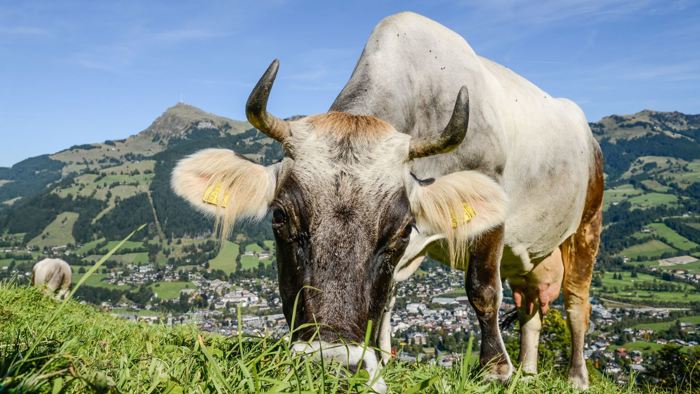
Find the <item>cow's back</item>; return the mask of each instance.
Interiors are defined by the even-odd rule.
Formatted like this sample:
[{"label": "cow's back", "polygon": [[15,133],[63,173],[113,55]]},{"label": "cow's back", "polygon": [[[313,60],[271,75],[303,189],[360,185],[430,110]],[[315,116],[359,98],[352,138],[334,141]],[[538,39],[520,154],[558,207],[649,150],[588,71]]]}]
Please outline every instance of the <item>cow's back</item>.
[{"label": "cow's back", "polygon": [[51,291],[55,291],[62,288],[68,288],[72,279],[71,268],[65,261],[58,259],[53,259],[47,258],[34,265],[33,272],[33,285],[38,286],[45,285]]},{"label": "cow's back", "polygon": [[589,173],[593,167],[593,151],[595,144],[583,114],[577,106],[568,100],[554,98],[514,72],[487,59],[478,56],[461,36],[434,21],[414,13],[400,13],[384,19],[373,31],[350,80],[332,106],[331,110],[374,115],[391,123],[397,130],[415,136],[431,135],[443,129],[449,120],[459,88],[465,84],[469,89],[470,121],[467,136],[461,146],[453,153],[414,160],[413,171],[419,177],[427,178],[465,169],[479,170],[499,180],[510,198],[509,213],[506,223],[506,242],[515,253],[525,258],[540,256],[549,252],[575,230],[581,217]]}]

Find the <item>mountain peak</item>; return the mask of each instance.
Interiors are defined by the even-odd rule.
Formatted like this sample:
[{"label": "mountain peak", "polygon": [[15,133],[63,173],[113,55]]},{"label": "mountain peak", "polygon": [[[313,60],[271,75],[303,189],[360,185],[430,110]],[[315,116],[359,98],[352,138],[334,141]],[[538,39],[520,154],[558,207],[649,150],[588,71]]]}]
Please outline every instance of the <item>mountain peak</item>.
[{"label": "mountain peak", "polygon": [[180,102],[168,108],[147,128],[138,134],[146,135],[152,137],[156,136],[168,138],[183,136],[187,131],[193,127],[204,129],[207,128],[221,128],[226,125],[235,133],[249,129],[251,126],[246,122],[234,120],[206,112],[192,105],[183,102]]},{"label": "mountain peak", "polygon": [[613,140],[636,138],[649,134],[662,134],[672,138],[686,138],[696,132],[700,127],[700,115],[690,115],[675,111],[671,112],[666,112],[647,109],[645,109],[633,114],[621,115],[612,115],[604,117],[598,122],[589,124],[595,135],[601,138],[609,138]]}]

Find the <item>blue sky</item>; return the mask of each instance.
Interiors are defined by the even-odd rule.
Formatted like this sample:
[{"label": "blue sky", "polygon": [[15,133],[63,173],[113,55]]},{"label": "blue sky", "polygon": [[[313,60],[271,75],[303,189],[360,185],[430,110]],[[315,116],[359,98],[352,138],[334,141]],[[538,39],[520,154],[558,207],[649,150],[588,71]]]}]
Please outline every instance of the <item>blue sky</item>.
[{"label": "blue sky", "polygon": [[347,80],[373,26],[385,16],[408,9],[432,18],[462,34],[477,52],[515,70],[551,94],[576,100],[592,122],[612,113],[633,113],[645,108],[700,113],[700,2],[692,0],[542,0],[322,1],[109,1],[0,1],[0,166],[7,166],[34,155],[54,152],[72,145],[122,138],[146,128],[158,115],[181,99],[204,110],[237,119],[244,119],[244,104],[250,89],[273,58],[281,59],[280,73],[270,101],[270,109],[279,116],[324,112]]}]

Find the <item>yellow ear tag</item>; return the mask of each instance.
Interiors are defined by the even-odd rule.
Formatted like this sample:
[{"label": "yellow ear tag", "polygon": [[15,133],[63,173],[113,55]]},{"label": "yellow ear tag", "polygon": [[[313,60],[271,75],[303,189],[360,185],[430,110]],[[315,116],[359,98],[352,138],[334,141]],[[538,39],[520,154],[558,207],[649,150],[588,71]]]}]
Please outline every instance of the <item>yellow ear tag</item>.
[{"label": "yellow ear tag", "polygon": [[[462,223],[459,224],[465,224],[472,220],[476,215],[476,213],[474,209],[469,203],[465,202],[463,204],[463,216]],[[458,225],[457,220],[454,214],[453,214],[451,220],[452,218],[452,229],[456,229]]]},{"label": "yellow ear tag", "polygon": [[225,208],[228,202],[229,196],[228,192],[224,193],[223,198],[220,198],[219,195],[221,194],[222,184],[221,182],[216,183],[216,184],[208,186],[204,194],[203,198],[203,202]]}]

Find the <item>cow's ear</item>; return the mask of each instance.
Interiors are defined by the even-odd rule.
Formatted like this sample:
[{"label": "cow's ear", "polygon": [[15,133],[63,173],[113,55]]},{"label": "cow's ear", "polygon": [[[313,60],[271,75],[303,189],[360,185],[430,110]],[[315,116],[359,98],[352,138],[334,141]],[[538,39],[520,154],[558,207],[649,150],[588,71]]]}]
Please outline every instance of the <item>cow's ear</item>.
[{"label": "cow's ear", "polygon": [[186,200],[195,208],[209,215],[216,217],[225,232],[235,223],[243,219],[259,220],[264,217],[274,196],[276,181],[276,170],[274,166],[266,167],[250,161],[232,151],[224,149],[207,149],[198,152],[180,161],[172,172],[171,187],[175,193]]},{"label": "cow's ear", "polygon": [[411,208],[416,220],[419,229],[423,229],[432,234],[443,234],[448,244],[450,258],[453,265],[466,256],[466,249],[470,238],[476,237],[488,230],[503,223],[505,219],[507,206],[507,198],[505,192],[501,186],[491,178],[477,171],[461,171],[442,176],[431,183],[427,182],[415,182],[410,191]]}]

